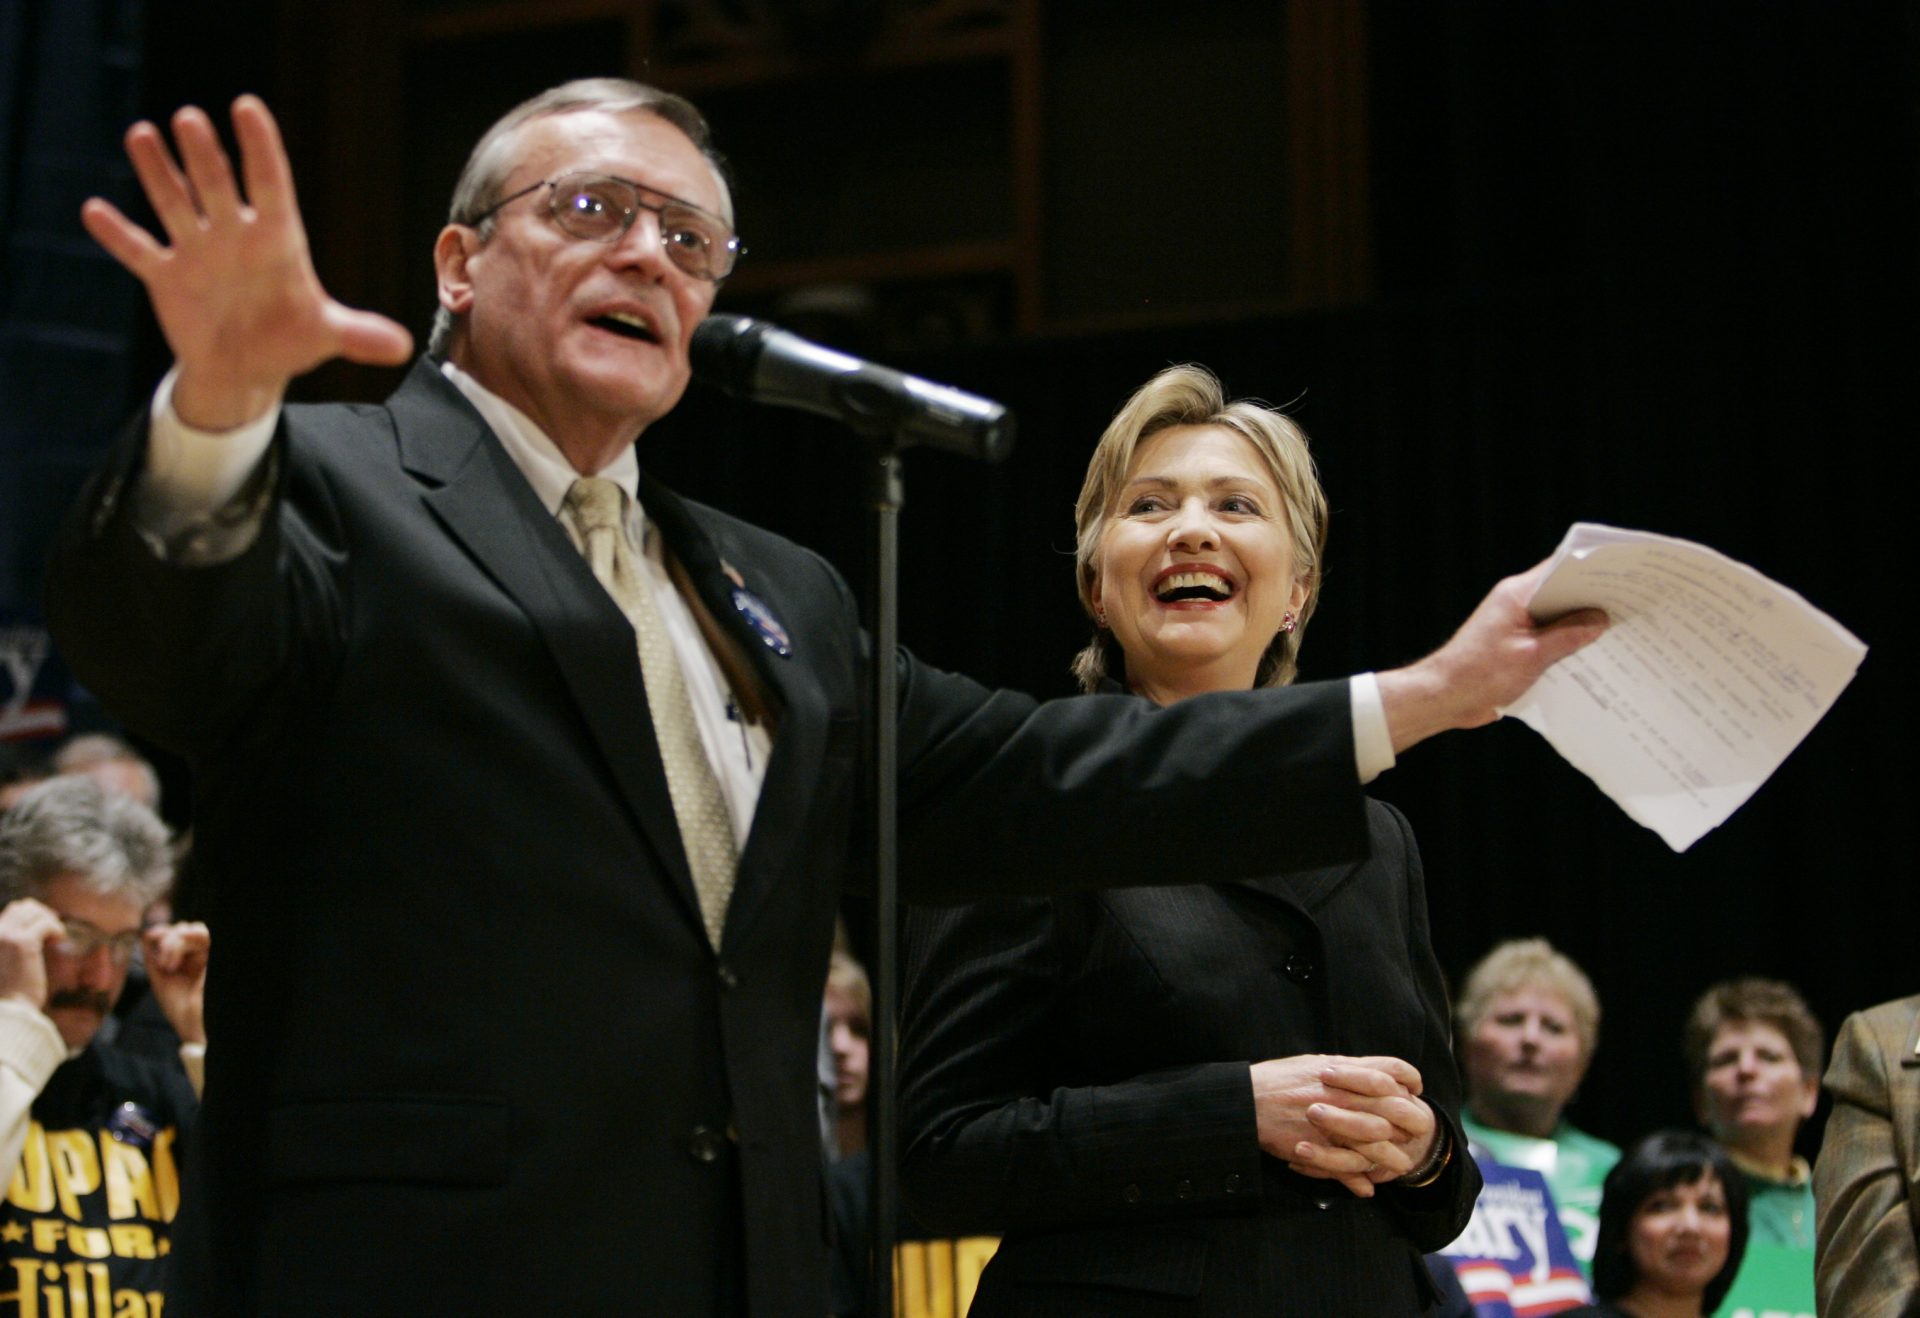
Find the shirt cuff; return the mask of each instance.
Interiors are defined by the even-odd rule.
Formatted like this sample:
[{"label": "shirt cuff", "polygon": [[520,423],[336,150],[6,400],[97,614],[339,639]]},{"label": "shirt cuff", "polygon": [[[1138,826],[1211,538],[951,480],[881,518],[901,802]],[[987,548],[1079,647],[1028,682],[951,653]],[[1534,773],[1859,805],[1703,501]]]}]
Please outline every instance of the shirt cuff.
[{"label": "shirt cuff", "polygon": [[201,430],[187,425],[172,408],[172,395],[179,371],[177,366],[169,371],[155,392],[150,411],[148,454],[135,491],[134,519],[136,527],[151,541],[169,543],[230,507],[259,470],[270,447],[279,417],[279,407],[232,430],[217,432]]},{"label": "shirt cuff", "polygon": [[53,1022],[44,1012],[25,1003],[8,999],[0,1002],[0,1062],[21,1076],[36,1094],[42,1091],[55,1070],[67,1059],[67,1047]]},{"label": "shirt cuff", "polygon": [[1353,738],[1359,781],[1363,786],[1394,766],[1396,761],[1376,674],[1369,671],[1350,678],[1350,706]]},{"label": "shirt cuff", "polygon": [[180,1061],[197,1096],[201,1095],[204,1089],[204,1070],[207,1045],[203,1043],[183,1042],[178,1051]]}]

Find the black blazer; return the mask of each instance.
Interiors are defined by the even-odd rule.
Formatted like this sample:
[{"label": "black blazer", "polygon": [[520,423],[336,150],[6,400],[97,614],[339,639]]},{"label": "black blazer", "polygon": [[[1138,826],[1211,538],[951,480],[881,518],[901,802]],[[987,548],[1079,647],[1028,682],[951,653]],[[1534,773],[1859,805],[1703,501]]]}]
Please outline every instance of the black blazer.
[{"label": "black blazer", "polygon": [[[903,1023],[903,1162],[907,1205],[928,1227],[945,1234],[1005,1235],[982,1280],[971,1315],[1304,1315],[1363,1318],[1420,1313],[1433,1293],[1421,1259],[1465,1227],[1481,1181],[1457,1124],[1460,1087],[1450,1045],[1445,990],[1429,941],[1422,869],[1410,830],[1397,810],[1369,802],[1371,853],[1363,862],[1208,887],[1156,887],[1046,899],[996,900],[957,910],[913,912],[905,958],[910,979]],[[1452,1131],[1456,1153],[1438,1181],[1417,1191],[1383,1186],[1373,1200],[1358,1199],[1334,1182],[1304,1179],[1258,1149],[1249,1065],[1258,1060],[1318,1052],[1402,1057],[1421,1069],[1427,1099]],[[1183,860],[1143,867],[1185,882],[1207,872],[1221,820],[1204,813],[1182,822]]]},{"label": "black blazer", "polygon": [[[838,896],[853,843],[867,831],[857,773],[866,727],[865,655],[851,592],[818,555],[645,481],[641,496],[704,609],[741,653],[779,720],[776,742],[717,955],[704,934],[657,754],[631,629],[478,415],[427,360],[384,406],[287,407],[270,455],[271,508],[257,541],[231,562],[195,569],[155,555],[124,509],[146,444],[137,419],[64,526],[49,573],[48,616],[73,669],[131,728],[191,758],[198,870],[218,945],[209,981],[207,1095],[178,1238],[173,1314],[678,1313],[818,1316],[826,1303],[827,1251],[813,1074],[819,1003]],[[1100,882],[1120,853],[1161,849],[1156,819],[1188,819],[1199,799],[1224,798],[1256,835],[1222,860],[1249,872],[1276,839],[1306,862],[1364,846],[1344,685],[1148,718],[1124,700],[1043,705],[930,669],[901,654],[902,868],[921,899]],[[775,655],[734,607],[735,576],[791,637],[792,657]],[[1274,800],[1298,805],[1298,828],[1257,828]],[[1039,863],[1024,874],[1000,862],[1014,840]]]}]

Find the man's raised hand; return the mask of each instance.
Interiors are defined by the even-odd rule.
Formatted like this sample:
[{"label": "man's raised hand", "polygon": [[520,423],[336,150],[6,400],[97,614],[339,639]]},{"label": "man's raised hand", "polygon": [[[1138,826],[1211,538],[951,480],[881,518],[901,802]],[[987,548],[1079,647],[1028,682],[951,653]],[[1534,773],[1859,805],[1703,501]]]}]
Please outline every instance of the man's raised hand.
[{"label": "man's raised hand", "polygon": [[194,922],[168,924],[147,931],[144,938],[149,985],[168,1020],[184,1043],[206,1043],[203,1012],[204,983],[210,949],[210,934],[205,924]]},{"label": "man's raised hand", "polygon": [[336,357],[367,364],[401,364],[412,353],[411,336],[386,317],[345,307],[326,293],[314,271],[284,146],[271,114],[257,97],[241,96],[231,110],[244,182],[244,195],[210,118],[196,107],[182,108],[171,119],[178,161],[153,123],[138,122],[125,134],[126,151],[168,242],[163,244],[104,199],[91,197],[82,207],[82,222],[93,239],[143,283],[179,369],[172,404],[183,422],[200,430],[228,430],[264,415],[277,406],[289,380]]},{"label": "man's raised hand", "polygon": [[44,1009],[49,989],[45,958],[47,948],[64,936],[64,928],[58,916],[44,904],[31,898],[19,898],[0,909],[0,998],[17,1001],[38,1009]]}]

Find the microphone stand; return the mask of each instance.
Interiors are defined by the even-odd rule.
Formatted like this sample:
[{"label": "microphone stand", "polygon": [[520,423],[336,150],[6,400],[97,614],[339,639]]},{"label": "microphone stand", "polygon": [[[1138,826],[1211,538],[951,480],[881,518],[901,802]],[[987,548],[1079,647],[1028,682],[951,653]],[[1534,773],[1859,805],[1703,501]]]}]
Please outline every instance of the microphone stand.
[{"label": "microphone stand", "polygon": [[898,897],[898,526],[904,495],[903,449],[909,445],[905,414],[891,410],[842,419],[867,440],[866,497],[873,514],[873,558],[869,577],[872,721],[868,749],[873,768],[875,948],[871,976],[873,1003],[868,1089],[871,1209],[868,1312],[871,1318],[893,1318],[895,1311],[897,1225],[900,1217],[897,1025],[899,904]]},{"label": "microphone stand", "polygon": [[876,937],[872,979],[873,1009],[869,1071],[869,1148],[872,1152],[870,1272],[867,1312],[871,1318],[894,1318],[896,1228],[899,1217],[898,1165],[897,1045],[898,941],[897,733],[898,523],[904,496],[904,475],[897,433],[869,434],[867,493],[874,517],[874,556],[870,575],[873,719],[869,750],[874,773],[875,847],[874,890]]},{"label": "microphone stand", "polygon": [[[873,997],[868,1088],[871,1210],[868,1304],[869,1318],[893,1318],[895,1311],[897,1225],[900,1217],[897,1025],[899,901],[898,896],[898,526],[904,495],[903,450],[914,442],[910,427],[914,417],[896,398],[862,398],[856,381],[848,380],[841,391],[843,399],[861,398],[861,406],[845,406],[840,419],[865,440],[866,497],[873,514],[873,559],[869,576],[872,724],[867,746],[873,768],[875,948],[870,977]],[[977,455],[994,462],[1004,457],[1012,440],[1012,424],[997,425]]]},{"label": "microphone stand", "polygon": [[901,450],[921,442],[993,463],[1005,458],[1014,440],[1014,422],[999,404],[848,357],[747,316],[708,316],[692,337],[695,370],[736,397],[817,412],[839,420],[867,441],[867,497],[874,514],[874,555],[871,572],[872,729],[867,743],[874,774],[874,900],[877,928],[871,976],[873,1007],[869,1072],[869,1147],[872,1151],[870,1259],[868,1311],[874,1318],[894,1318],[894,1243],[899,1216],[896,1005],[898,993],[898,521],[905,492]]},{"label": "microphone stand", "polygon": [[[871,979],[873,1006],[869,1070],[869,1148],[872,1152],[868,1318],[895,1318],[897,1224],[900,1218],[897,1026],[899,905],[898,898],[898,525],[905,492],[901,451],[912,443],[901,415],[864,417],[847,423],[870,442],[866,457],[867,497],[873,513],[874,552],[869,581],[873,723],[868,746],[874,772],[874,903],[877,923]],[[1012,443],[1012,421],[1008,420],[979,451],[986,461],[1001,461]]]}]

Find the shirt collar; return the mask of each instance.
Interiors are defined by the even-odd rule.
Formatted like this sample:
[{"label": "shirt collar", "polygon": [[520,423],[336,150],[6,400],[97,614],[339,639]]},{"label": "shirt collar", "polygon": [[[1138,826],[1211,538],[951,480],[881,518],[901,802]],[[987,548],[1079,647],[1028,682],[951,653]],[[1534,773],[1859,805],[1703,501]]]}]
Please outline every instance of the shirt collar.
[{"label": "shirt collar", "polygon": [[1778,1185],[1800,1186],[1811,1179],[1811,1166],[1803,1156],[1797,1154],[1792,1156],[1787,1177],[1783,1180],[1773,1175],[1739,1153],[1729,1148],[1727,1152],[1730,1159],[1742,1172],[1752,1178]]},{"label": "shirt collar", "polygon": [[[443,374],[478,410],[548,511],[557,517],[567,491],[579,476],[554,442],[531,418],[448,360],[439,364]],[[631,445],[597,475],[614,481],[627,493],[630,508],[637,510],[638,461]]]}]

